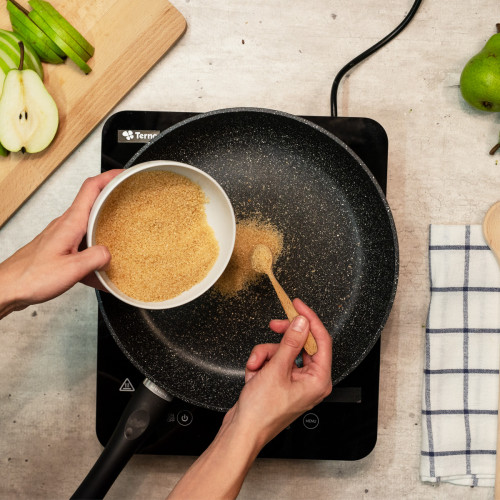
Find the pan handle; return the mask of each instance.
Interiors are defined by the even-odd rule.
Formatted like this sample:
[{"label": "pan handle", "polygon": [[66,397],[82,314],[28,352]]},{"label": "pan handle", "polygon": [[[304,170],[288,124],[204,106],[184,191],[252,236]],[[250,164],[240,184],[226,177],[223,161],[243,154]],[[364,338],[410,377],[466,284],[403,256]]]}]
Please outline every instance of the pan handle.
[{"label": "pan handle", "polygon": [[100,456],[93,467],[71,498],[75,500],[90,499],[102,499],[105,495],[129,460],[142,443],[152,427],[166,415],[168,404],[173,398],[168,394],[148,379],[145,379],[126,407],[118,424]]}]

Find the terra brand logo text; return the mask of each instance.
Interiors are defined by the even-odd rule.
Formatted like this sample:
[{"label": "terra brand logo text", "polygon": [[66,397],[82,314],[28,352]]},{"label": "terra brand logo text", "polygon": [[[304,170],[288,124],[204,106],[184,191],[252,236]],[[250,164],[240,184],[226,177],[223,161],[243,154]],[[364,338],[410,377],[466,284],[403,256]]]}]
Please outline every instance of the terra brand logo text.
[{"label": "terra brand logo text", "polygon": [[158,135],[161,132],[157,130],[132,130],[118,130],[118,143],[147,143]]}]

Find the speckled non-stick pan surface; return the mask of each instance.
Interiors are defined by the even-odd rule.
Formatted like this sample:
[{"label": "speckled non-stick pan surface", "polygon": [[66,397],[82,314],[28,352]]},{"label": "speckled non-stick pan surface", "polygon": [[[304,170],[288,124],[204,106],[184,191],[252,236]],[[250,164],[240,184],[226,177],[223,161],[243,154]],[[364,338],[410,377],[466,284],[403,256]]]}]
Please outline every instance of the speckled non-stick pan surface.
[{"label": "speckled non-stick pan surface", "polygon": [[[362,161],[342,142],[321,128],[303,119],[271,110],[239,108],[217,111],[195,116],[165,131],[139,151],[127,166],[151,160],[166,159],[189,163],[209,173],[222,185],[232,202],[237,220],[259,217],[269,220],[283,233],[285,249],[276,266],[276,276],[291,297],[300,297],[318,313],[333,338],[332,380],[338,383],[360,363],[376,342],[389,314],[395,294],[398,270],[398,250],[395,226],[383,193]],[[230,300],[212,291],[183,307],[161,311],[150,311],[133,308],[106,294],[100,295],[100,306],[111,333],[129,359],[147,377],[171,394],[191,403],[212,409],[227,410],[236,401],[244,382],[244,368],[247,357],[255,344],[279,341],[280,337],[269,330],[269,319],[286,317],[268,280],[264,279]]]}]

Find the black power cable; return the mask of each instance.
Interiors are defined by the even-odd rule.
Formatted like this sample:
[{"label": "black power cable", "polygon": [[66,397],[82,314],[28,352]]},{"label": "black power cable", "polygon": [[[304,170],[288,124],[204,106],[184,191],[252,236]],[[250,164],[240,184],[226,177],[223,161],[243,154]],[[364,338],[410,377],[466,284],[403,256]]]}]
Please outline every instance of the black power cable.
[{"label": "black power cable", "polygon": [[398,35],[410,22],[416,13],[422,1],[423,0],[415,0],[415,1],[407,15],[399,25],[390,33],[384,38],[345,65],[338,73],[335,78],[332,85],[330,102],[331,104],[331,116],[333,117],[337,116],[337,93],[340,82],[344,75],[360,62],[368,57],[385,45]]}]

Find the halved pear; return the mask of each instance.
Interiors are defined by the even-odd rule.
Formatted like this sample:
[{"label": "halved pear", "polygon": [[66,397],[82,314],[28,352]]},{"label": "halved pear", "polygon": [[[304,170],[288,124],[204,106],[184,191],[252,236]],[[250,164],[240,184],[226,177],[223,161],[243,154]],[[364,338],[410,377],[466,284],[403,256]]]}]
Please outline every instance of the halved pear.
[{"label": "halved pear", "polygon": [[5,149],[2,145],[1,143],[0,145],[0,156],[6,157],[7,155],[8,157],[9,151]]},{"label": "halved pear", "polygon": [[[54,100],[45,87],[39,76],[35,71],[29,69],[23,70],[9,70],[4,82],[2,94],[0,98],[0,142],[7,151],[17,152],[22,149],[30,153],[35,153],[43,150],[51,143],[58,129],[59,117],[57,106]],[[23,56],[21,56],[21,68],[23,61]]]},{"label": "halved pear", "polygon": [[52,63],[61,63],[65,54],[61,50],[27,15],[27,11],[14,1],[7,0],[7,8],[13,29],[27,39],[37,52],[42,60]]},{"label": "halved pear", "polygon": [[[65,32],[87,53],[89,58],[94,54],[95,49],[89,41],[68,21],[48,2],[44,0],[29,0],[30,6],[56,31],[56,27],[60,28]],[[78,53],[77,47],[70,41],[66,42]],[[82,57],[86,62],[88,58]]]},{"label": "halved pear", "polygon": [[[87,74],[91,71],[90,65],[89,67],[83,58],[86,57],[87,61],[90,56],[75,42],[74,43],[79,49],[78,53],[69,46],[66,40],[61,37],[52,27],[47,24],[36,11],[32,10],[29,14],[29,16],[36,25],[45,32],[45,33],[68,57],[77,64],[78,67]],[[62,36],[68,36],[66,33]]]}]

